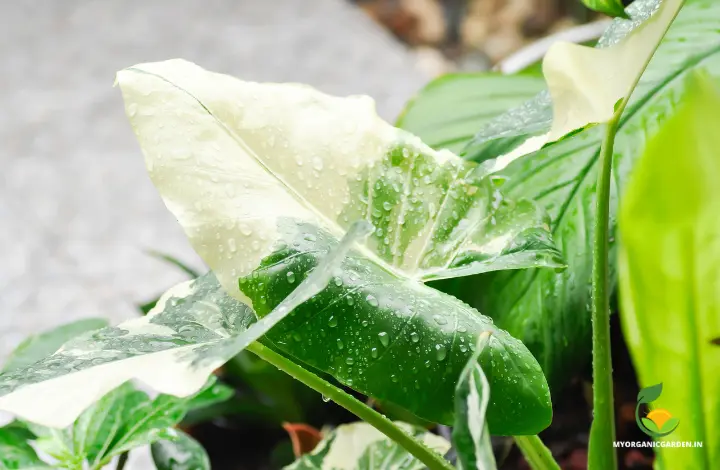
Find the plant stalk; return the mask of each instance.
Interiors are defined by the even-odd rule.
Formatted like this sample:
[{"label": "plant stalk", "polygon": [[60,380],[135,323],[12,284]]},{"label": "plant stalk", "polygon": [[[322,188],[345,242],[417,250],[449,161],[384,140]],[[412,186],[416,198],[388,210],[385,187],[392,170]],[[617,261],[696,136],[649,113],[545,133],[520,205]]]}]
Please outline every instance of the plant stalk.
[{"label": "plant stalk", "polygon": [[323,395],[371,425],[401,446],[425,465],[431,470],[454,470],[453,466],[441,456],[408,434],[383,415],[377,412],[341,389],[335,386],[259,343],[254,341],[247,349],[292,377]]},{"label": "plant stalk", "polygon": [[624,108],[624,102],[606,126],[600,154],[600,165],[597,182],[595,223],[592,259],[592,342],[593,394],[593,418],[590,435],[588,464],[590,469],[613,470],[617,468],[617,457],[614,449],[615,433],[614,405],[611,348],[610,325],[610,312],[609,297],[610,293],[609,270],[609,224],[611,179],[614,141],[621,113]]},{"label": "plant stalk", "polygon": [[117,465],[116,466],[116,470],[123,470],[125,467],[128,461],[129,456],[129,452],[123,452],[118,459]]},{"label": "plant stalk", "polygon": [[531,436],[514,436],[515,441],[532,470],[561,470],[560,467],[553,457],[549,449],[544,444],[536,434]]}]

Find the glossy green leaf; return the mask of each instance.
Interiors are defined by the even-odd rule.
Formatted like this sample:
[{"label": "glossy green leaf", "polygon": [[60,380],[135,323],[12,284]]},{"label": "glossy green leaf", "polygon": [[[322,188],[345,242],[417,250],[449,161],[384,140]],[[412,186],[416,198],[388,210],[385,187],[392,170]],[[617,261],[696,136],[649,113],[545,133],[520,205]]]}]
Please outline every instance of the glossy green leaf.
[{"label": "glossy green leaf", "polygon": [[157,470],[211,470],[210,461],[206,451],[195,439],[180,431],[175,430],[176,436],[171,440],[163,440],[153,443],[151,447],[152,456]]},{"label": "glossy green leaf", "polygon": [[66,342],[75,337],[83,333],[94,330],[100,329],[107,326],[107,320],[91,318],[89,319],[84,319],[60,326],[46,332],[28,337],[13,351],[1,370],[3,372],[7,372],[28,366],[40,360],[56,351]]},{"label": "glossy green leaf", "polygon": [[473,137],[479,129],[493,118],[533,97],[544,88],[544,80],[540,77],[524,75],[505,76],[495,73],[466,73],[464,74],[448,74],[433,81],[418,93],[406,106],[396,125],[421,137],[426,144],[435,149],[448,149],[458,154]]},{"label": "glossy green leaf", "polygon": [[149,398],[147,394],[134,388],[130,383],[126,383],[106,395],[81,414],[72,425],[62,430],[31,424],[31,429],[37,437],[36,446],[68,468],[83,467],[98,469],[106,465],[114,458],[135,448],[150,444],[161,439],[169,439],[175,437],[175,430],[169,429],[180,421],[188,409],[188,400],[166,395],[160,395],[154,399]]},{"label": "glossy green leaf", "polygon": [[720,144],[720,92],[715,79],[697,73],[682,81],[686,84],[675,109],[655,136],[651,138],[629,181],[621,207],[619,225],[622,245],[619,260],[623,330],[641,385],[663,383],[659,404],[681,422],[669,439],[680,441],[703,441],[703,448],[657,448],[657,469],[712,469],[720,460],[720,383],[717,373],[720,367],[720,351],[709,342],[720,330],[720,244],[720,220],[717,216],[720,205],[720,160],[717,155]]},{"label": "glossy green leaf", "polygon": [[625,8],[622,0],[581,0],[588,8],[613,17],[628,18],[628,16],[625,12]]},{"label": "glossy green leaf", "polygon": [[56,353],[30,366],[0,375],[0,408],[16,414],[30,421],[58,428],[67,426],[86,408],[110,390],[131,379],[138,379],[159,391],[182,397],[189,396],[199,391],[214,370],[263,335],[298,306],[325,288],[353,243],[367,235],[370,228],[365,222],[353,224],[340,242],[318,255],[321,259],[298,287],[278,302],[276,308],[254,324],[255,317],[247,305],[229,297],[212,274],[180,284],[166,292],[153,310],[147,316],[113,327],[86,334],[67,343]]},{"label": "glossy green leaf", "polygon": [[[551,216],[553,235],[569,265],[566,271],[532,270],[492,274],[469,280],[457,280],[443,288],[492,316],[498,325],[524,341],[540,362],[551,384],[560,386],[572,371],[587,363],[591,344],[590,303],[591,258],[590,243],[594,213],[594,196],[597,166],[602,134],[600,129],[591,126],[510,163],[501,173],[509,178],[503,189],[511,197],[529,197],[544,205]],[[649,65],[631,99],[621,120],[614,148],[613,187],[611,198],[611,228],[615,230],[617,194],[622,188],[635,161],[643,151],[648,137],[656,133],[676,105],[685,86],[683,78],[696,67],[706,67],[712,76],[720,78],[720,37],[715,33],[720,27],[720,4],[707,0],[691,0],[686,3]],[[482,160],[496,156],[499,148],[508,143],[505,152],[513,151],[518,135],[542,134],[548,130],[551,111],[547,93],[497,120],[480,133],[479,146],[472,148],[470,157]],[[637,0],[627,10],[635,20],[631,23],[624,20],[617,20],[599,43],[604,47],[617,41],[657,7],[657,0]],[[615,240],[611,237],[611,260],[616,256]],[[485,154],[483,145],[492,144],[494,154]],[[613,262],[611,276],[613,287],[616,277]],[[525,122],[535,122],[536,126],[524,126]],[[537,128],[544,116],[545,124]]]},{"label": "glossy green leaf", "polygon": [[535,433],[550,422],[549,396],[538,367],[523,345],[492,326],[485,317],[452,298],[424,286],[421,281],[503,269],[564,265],[548,236],[545,216],[529,201],[506,201],[496,187],[496,180],[448,151],[434,151],[415,137],[381,121],[368,97],[334,98],[301,85],[249,83],[209,72],[181,60],[135,66],[118,74],[129,118],[144,151],[149,174],[199,254],[209,265],[229,295],[250,304],[261,318],[290,293],[355,220],[372,222],[375,232],[344,261],[328,288],[267,335],[274,347],[366,394],[398,404],[428,420],[451,423],[453,384],[466,362],[478,333],[493,331],[491,352],[481,358],[495,392],[489,413],[491,430],[497,433]]},{"label": "glossy green leaf", "polygon": [[486,421],[486,414],[490,396],[489,384],[482,369],[478,363],[478,358],[489,342],[489,333],[480,336],[474,353],[464,369],[456,386],[455,401],[455,424],[452,435],[453,441],[458,457],[457,467],[462,470],[492,470],[497,469]]},{"label": "glossy green leaf", "polygon": [[11,424],[0,428],[0,470],[22,470],[49,469],[50,467],[38,457],[36,452],[28,441],[33,436],[24,427]]},{"label": "glossy green leaf", "polygon": [[[426,468],[423,464],[396,443],[385,436],[369,424],[362,422],[358,422],[341,426],[328,433],[312,452],[303,456],[291,465],[284,468],[288,470],[421,470]],[[433,450],[442,455],[449,450],[450,444],[444,439],[421,428],[398,422],[397,425]]]},{"label": "glossy green leaf", "polygon": [[187,403],[188,410],[194,410],[211,406],[229,400],[235,393],[235,389],[218,381],[215,377],[211,376],[210,380],[203,390],[202,390],[190,399]]}]

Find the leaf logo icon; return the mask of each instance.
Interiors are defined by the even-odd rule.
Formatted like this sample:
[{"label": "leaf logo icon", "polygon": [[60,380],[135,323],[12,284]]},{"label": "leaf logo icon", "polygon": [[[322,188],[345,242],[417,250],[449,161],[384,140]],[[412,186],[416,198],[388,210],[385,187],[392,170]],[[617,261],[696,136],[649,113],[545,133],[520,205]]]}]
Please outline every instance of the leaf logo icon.
[{"label": "leaf logo icon", "polygon": [[648,412],[646,417],[640,417],[640,405],[647,404],[658,399],[662,392],[662,383],[660,383],[649,387],[641,389],[638,395],[636,410],[635,411],[636,421],[640,429],[646,434],[654,438],[663,437],[672,433],[679,426],[679,419],[674,417],[668,410],[661,408],[654,409]]}]

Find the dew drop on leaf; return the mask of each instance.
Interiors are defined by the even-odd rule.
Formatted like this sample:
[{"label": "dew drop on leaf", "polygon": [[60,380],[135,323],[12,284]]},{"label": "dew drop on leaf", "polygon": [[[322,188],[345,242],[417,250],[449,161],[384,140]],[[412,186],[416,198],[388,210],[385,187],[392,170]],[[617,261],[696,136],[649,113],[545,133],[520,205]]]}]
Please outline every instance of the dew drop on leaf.
[{"label": "dew drop on leaf", "polygon": [[374,348],[371,348],[371,354],[372,358],[377,358],[378,356],[378,351],[376,347],[372,347]]},{"label": "dew drop on leaf", "polygon": [[368,294],[366,298],[367,302],[373,307],[378,307],[379,305],[377,298],[375,298],[372,294]]},{"label": "dew drop on leaf", "polygon": [[447,323],[447,319],[440,315],[434,315],[433,318],[435,322],[439,325],[446,325]]},{"label": "dew drop on leaf", "polygon": [[388,333],[383,331],[383,332],[378,333],[378,336],[381,343],[384,347],[387,347],[389,344],[389,338]]},{"label": "dew drop on leaf", "polygon": [[334,316],[330,316],[330,317],[328,320],[328,326],[332,328],[336,327],[338,323],[336,318]]},{"label": "dew drop on leaf", "polygon": [[337,346],[340,350],[344,349],[344,344],[342,340],[341,339],[337,339]]},{"label": "dew drop on leaf", "polygon": [[411,339],[413,343],[417,343],[419,340],[420,339],[418,333],[416,332],[412,332],[410,335]]},{"label": "dew drop on leaf", "polygon": [[438,361],[442,361],[446,358],[447,352],[445,345],[437,344],[435,345],[436,353],[436,358]]},{"label": "dew drop on leaf", "polygon": [[290,284],[293,284],[295,281],[295,275],[293,271],[288,271],[286,274],[287,279]]}]

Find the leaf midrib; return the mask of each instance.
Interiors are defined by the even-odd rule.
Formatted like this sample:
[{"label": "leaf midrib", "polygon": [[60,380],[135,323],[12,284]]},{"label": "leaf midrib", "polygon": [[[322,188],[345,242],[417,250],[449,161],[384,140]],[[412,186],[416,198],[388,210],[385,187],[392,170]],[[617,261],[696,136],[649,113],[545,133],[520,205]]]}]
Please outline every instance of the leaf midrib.
[{"label": "leaf midrib", "polygon": [[[134,67],[130,67],[125,70],[152,76],[161,80],[187,95],[198,103],[218,125],[268,173],[276,179],[296,200],[296,201],[310,210],[324,223],[326,227],[331,229],[336,237],[340,238],[346,231],[335,221],[331,220],[300,194],[279,175],[272,171],[256,153],[233,131],[229,128],[199,99],[187,90],[177,84],[158,74]],[[363,255],[397,277],[403,279],[414,279],[403,271],[388,263],[373,252],[364,244],[356,243],[355,246]],[[368,222],[373,223],[365,216]]]}]

